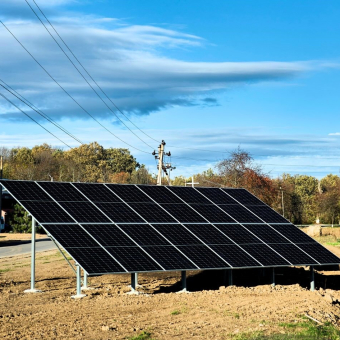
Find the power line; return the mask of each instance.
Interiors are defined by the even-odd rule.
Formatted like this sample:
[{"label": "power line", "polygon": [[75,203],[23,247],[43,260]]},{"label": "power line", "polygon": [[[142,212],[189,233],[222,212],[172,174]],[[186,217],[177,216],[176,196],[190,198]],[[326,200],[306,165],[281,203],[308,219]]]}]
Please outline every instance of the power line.
[{"label": "power line", "polygon": [[9,29],[0,19],[0,22],[5,28],[14,38],[21,46],[32,58],[45,72],[69,97],[88,115],[95,121],[103,128],[112,135],[119,140],[132,148],[141,152],[149,154],[149,152],[137,148],[126,142],[112,132],[102,124],[81,105],[78,101],[74,99],[70,93],[63,87],[55,79],[28,50],[19,40]]},{"label": "power line", "polygon": [[[7,86],[0,84],[1,88],[2,87],[18,99],[40,115],[65,133],[70,137],[77,141],[78,143],[83,144],[80,140],[69,132],[59,124],[55,122],[46,114],[40,110],[38,109],[31,103],[16,91],[7,84],[2,80],[0,78],[0,81],[4,83]],[[11,90],[7,89],[10,88]],[[23,99],[19,98],[22,97]]]},{"label": "power line", "polygon": [[72,149],[72,147],[68,145],[68,144],[64,142],[59,138],[47,129],[33,118],[21,109],[9,99],[4,95],[1,93],[0,92],[0,96],[4,98],[6,100],[23,113],[34,122],[44,129],[46,131],[57,139],[65,145],[71,149]]},{"label": "power line", "polygon": [[[28,5],[49,34],[56,43],[61,50],[71,63],[82,77],[95,93],[98,97],[106,106],[117,118],[125,127],[141,141],[145,144],[152,149],[155,149],[147,143],[142,139],[127,126],[119,117],[107,104],[93,87],[84,76],[70,58],[65,51],[54,37],[46,26],[32,7],[27,0],[25,0]],[[34,0],[33,1],[41,13],[61,40],[72,55],[87,74],[100,90],[106,97],[122,115],[126,118],[140,131],[150,138],[158,142],[158,141],[154,139],[145,133],[133,123],[125,115],[107,95],[85,68],[69,47],[63,39],[41,9]]]}]

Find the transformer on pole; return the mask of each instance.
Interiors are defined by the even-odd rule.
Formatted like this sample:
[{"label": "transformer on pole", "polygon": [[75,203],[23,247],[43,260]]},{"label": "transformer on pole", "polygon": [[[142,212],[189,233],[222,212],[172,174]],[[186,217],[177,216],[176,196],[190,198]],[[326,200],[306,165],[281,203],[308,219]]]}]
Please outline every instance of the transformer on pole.
[{"label": "transformer on pole", "polygon": [[152,155],[154,155],[156,160],[157,158],[158,160],[158,164],[157,166],[158,170],[157,181],[157,185],[162,185],[162,177],[163,171],[166,176],[168,181],[168,184],[171,185],[170,176],[167,170],[171,171],[176,168],[171,165],[171,163],[164,163],[164,156],[171,156],[170,152],[165,153],[164,151],[164,147],[166,144],[164,140],[161,141],[163,142],[159,145],[158,150],[158,151],[159,152],[153,151]]}]

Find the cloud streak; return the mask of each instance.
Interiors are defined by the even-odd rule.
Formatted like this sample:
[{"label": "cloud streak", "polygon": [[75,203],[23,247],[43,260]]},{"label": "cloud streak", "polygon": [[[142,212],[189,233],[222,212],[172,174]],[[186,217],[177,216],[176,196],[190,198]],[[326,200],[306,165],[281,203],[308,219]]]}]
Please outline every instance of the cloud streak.
[{"label": "cloud streak", "polygon": [[[171,29],[147,25],[128,25],[115,18],[104,18],[92,17],[71,13],[67,16],[58,14],[58,8],[68,1],[42,2],[42,7],[49,6],[47,10],[55,9],[53,20],[57,29],[89,71],[111,98],[125,113],[143,115],[176,106],[206,106],[219,105],[215,97],[216,92],[226,91],[235,86],[279,80],[295,77],[314,68],[315,64],[307,62],[277,62],[273,61],[253,62],[190,62],[167,57],[167,52],[179,48],[199,48],[207,43],[203,38]],[[39,61],[75,98],[97,118],[106,118],[113,115],[88,87],[81,77],[70,64],[44,29],[35,19],[29,9],[22,7],[22,2],[5,0],[6,11],[2,12],[2,19],[6,19],[10,29]],[[0,40],[5,47],[0,62],[1,78],[55,119],[61,119],[65,116],[79,118],[84,114],[79,109],[35,63],[6,30],[0,27]],[[0,117],[6,118],[19,119],[20,115],[7,105],[0,102]]]}]

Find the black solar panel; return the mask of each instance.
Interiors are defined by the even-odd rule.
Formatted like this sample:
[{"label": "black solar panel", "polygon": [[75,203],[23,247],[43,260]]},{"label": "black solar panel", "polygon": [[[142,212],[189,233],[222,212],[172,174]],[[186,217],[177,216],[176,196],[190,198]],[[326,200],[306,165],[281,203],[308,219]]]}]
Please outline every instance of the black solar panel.
[{"label": "black solar panel", "polygon": [[194,189],[198,191],[201,193],[211,201],[216,204],[237,204],[237,202],[232,198],[224,192],[218,188],[210,188],[198,187]]},{"label": "black solar panel", "polygon": [[110,220],[97,208],[91,203],[89,202],[59,202],[59,203],[76,221],[80,223],[93,222],[110,222]]},{"label": "black solar panel", "polygon": [[270,226],[283,235],[287,238],[292,242],[297,244],[298,243],[308,243],[315,242],[312,238],[295,226],[291,224],[270,224],[272,225]]},{"label": "black solar panel", "polygon": [[105,186],[111,190],[124,201],[128,203],[133,202],[137,202],[141,203],[152,202],[152,200],[140,190],[139,190],[137,186],[131,185],[119,185],[119,186],[112,184],[106,184]]},{"label": "black solar panel", "polygon": [[313,265],[318,264],[318,263],[295,245],[293,244],[271,244],[270,246],[281,255],[290,262],[294,265]]},{"label": "black solar panel", "polygon": [[130,272],[149,271],[161,271],[162,269],[158,264],[139,247],[106,247],[110,254],[114,256],[114,258],[118,260],[119,263]]},{"label": "black solar panel", "polygon": [[266,224],[255,224],[249,225],[251,224],[245,224],[244,227],[255,235],[259,238],[264,242],[269,244],[270,243],[290,243],[288,239],[280,235],[277,231]]},{"label": "black solar panel", "polygon": [[299,249],[300,248],[313,258],[320,263],[325,264],[338,264],[339,262],[339,258],[325,248],[321,245],[316,242],[312,243],[306,244],[298,244]]},{"label": "black solar panel", "polygon": [[87,201],[87,199],[70,183],[48,182],[40,182],[39,185],[42,189],[46,191],[54,200],[59,201]]},{"label": "black solar panel", "polygon": [[132,223],[145,222],[144,220],[127,205],[124,203],[95,203],[97,207],[107,215],[113,222],[118,223]]},{"label": "black solar panel", "polygon": [[158,203],[183,203],[182,201],[164,186],[150,186],[142,185],[138,187],[155,201]]},{"label": "black solar panel", "polygon": [[202,244],[202,242],[183,226],[180,224],[168,224],[170,225],[162,224],[155,224],[152,226],[156,229],[169,240],[172,244],[177,245],[193,245]]},{"label": "black solar panel", "polygon": [[119,227],[113,224],[83,224],[82,227],[104,247],[109,246],[114,246],[118,247],[125,246],[135,246],[136,244],[131,238],[122,231],[121,231]]},{"label": "black solar panel", "polygon": [[146,224],[123,224],[118,226],[135,241],[138,245],[142,246],[155,245],[170,245],[170,243],[161,235],[150,225]]},{"label": "black solar panel", "polygon": [[340,259],[330,252],[244,189],[197,188],[76,183],[13,181],[0,180],[0,182],[20,203],[69,253],[80,266],[90,274],[178,270],[235,268],[330,264],[340,264]]},{"label": "black solar panel", "polygon": [[241,204],[246,205],[265,205],[265,203],[264,203],[245,189],[227,189],[223,188],[220,190],[222,190],[236,200]]},{"label": "black solar panel", "polygon": [[208,221],[212,223],[227,223],[234,222],[234,220],[227,214],[226,214],[224,210],[219,208],[218,206],[211,204],[202,205],[204,204],[190,204],[191,207],[201,215]]},{"label": "black solar panel", "polygon": [[207,222],[207,220],[201,216],[187,205],[188,204],[182,203],[184,204],[161,204],[162,207],[171,215],[178,221],[183,223],[188,222],[203,222],[201,223]]},{"label": "black solar panel", "polygon": [[198,266],[191,262],[189,259],[173,246],[151,246],[142,248],[153,258],[157,259],[157,262],[166,270],[179,270],[183,268],[192,269],[198,269]]},{"label": "black solar panel", "polygon": [[188,229],[206,244],[233,244],[233,242],[220,231],[217,228],[210,224],[187,224],[184,226]]},{"label": "black solar panel", "polygon": [[158,205],[154,203],[130,203],[129,206],[133,209],[140,215],[148,222],[151,223],[155,223],[159,222],[168,223],[176,222],[176,220],[172,217]]},{"label": "black solar panel", "polygon": [[210,249],[207,246],[201,245],[199,246],[179,246],[178,248],[196,264],[199,268],[204,269],[225,268],[230,267],[225,261]]},{"label": "black solar panel", "polygon": [[168,189],[187,203],[198,203],[207,204],[211,203],[210,201],[194,189],[195,188],[190,187],[186,188],[187,187],[177,187],[173,186],[175,187],[168,187]]},{"label": "black solar panel", "polygon": [[236,245],[212,245],[211,248],[227,262],[233,267],[237,268],[248,267],[259,267],[262,265],[261,264],[244,251],[244,250]]},{"label": "black solar panel", "polygon": [[238,244],[263,243],[262,242],[262,241],[255,236],[245,228],[243,227],[238,224],[227,224],[223,225],[217,224],[215,226],[224,234],[233,241]]},{"label": "black solar panel", "polygon": [[28,200],[49,201],[54,200],[48,196],[35,182],[27,181],[18,181],[0,180],[0,181],[11,194],[14,197],[19,201]]},{"label": "black solar panel", "polygon": [[70,225],[58,224],[53,225],[44,225],[45,229],[60,243],[65,247],[73,247],[77,248],[82,247],[98,247],[99,245],[97,241],[93,238],[79,225],[75,224]]},{"label": "black solar panel", "polygon": [[90,200],[94,202],[122,202],[115,194],[102,184],[88,183],[73,183],[74,186],[79,190]]},{"label": "black solar panel", "polygon": [[34,216],[36,220],[40,223],[58,223],[56,222],[63,223],[74,222],[76,221],[55,202],[47,201],[21,201],[22,206],[33,216]]},{"label": "black solar panel", "polygon": [[221,208],[228,214],[233,218],[234,218],[236,222],[243,223],[262,223],[262,221],[249,211],[245,208],[239,205],[219,205],[220,209]]},{"label": "black solar panel", "polygon": [[278,265],[286,266],[291,264],[287,261],[268,246],[264,244],[246,244],[241,247],[265,266],[280,266]]},{"label": "black solar panel", "polygon": [[269,207],[267,206],[248,206],[246,207],[250,210],[261,219],[265,222],[268,223],[288,223],[288,221],[276,212]]},{"label": "black solar panel", "polygon": [[116,260],[111,257],[103,248],[65,248],[66,250],[74,259],[87,273],[92,274],[118,273],[125,273],[127,272],[122,266],[118,264]]}]

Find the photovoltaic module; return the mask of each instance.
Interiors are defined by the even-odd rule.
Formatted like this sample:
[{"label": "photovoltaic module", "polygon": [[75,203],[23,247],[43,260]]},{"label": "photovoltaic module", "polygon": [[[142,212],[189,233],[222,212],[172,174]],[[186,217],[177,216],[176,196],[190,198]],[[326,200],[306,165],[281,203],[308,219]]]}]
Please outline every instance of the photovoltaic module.
[{"label": "photovoltaic module", "polygon": [[296,265],[319,265],[340,264],[340,259],[253,195],[244,189],[134,185],[103,184],[93,183],[74,183],[1,180],[1,184],[70,255],[89,275],[159,271],[244,268],[289,266]]}]

